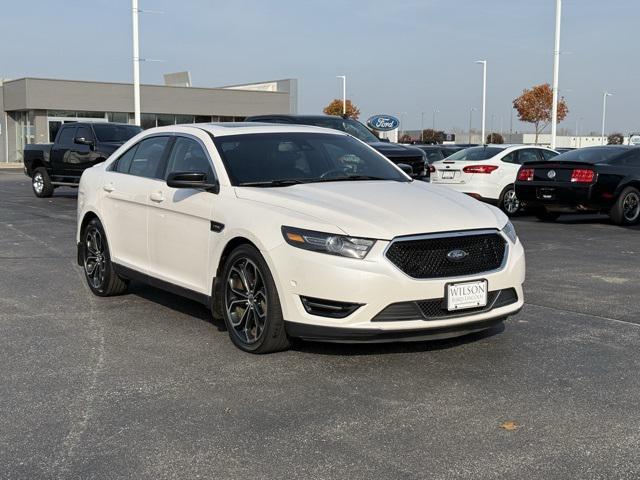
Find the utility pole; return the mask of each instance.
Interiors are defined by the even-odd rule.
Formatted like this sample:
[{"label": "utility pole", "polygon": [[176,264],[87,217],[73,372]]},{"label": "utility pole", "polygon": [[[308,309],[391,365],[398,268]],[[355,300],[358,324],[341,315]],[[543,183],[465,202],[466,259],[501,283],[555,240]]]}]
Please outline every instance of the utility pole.
[{"label": "utility pole", "polygon": [[425,112],[421,112],[421,140],[423,144],[424,142],[424,118]]},{"label": "utility pole", "polygon": [[479,60],[479,61],[474,62],[478,64],[482,64],[483,68],[483,79],[482,102],[482,111],[481,134],[481,144],[484,144],[486,140],[485,138],[486,110],[486,93],[487,71],[487,60]]},{"label": "utility pole", "polygon": [[601,141],[602,145],[605,145],[605,131],[606,111],[607,97],[612,96],[612,95],[613,94],[606,91],[603,94],[603,103],[602,124],[602,128]]},{"label": "utility pole", "polygon": [[558,112],[558,94],[559,72],[560,48],[561,16],[562,0],[556,0],[555,41],[554,52],[553,75],[553,88],[552,111],[551,134],[551,149],[556,149],[557,120]]},{"label": "utility pole", "polygon": [[139,63],[140,65],[139,50],[138,19],[139,13],[138,0],[132,0],[132,22],[133,44],[133,76],[134,98],[134,123],[139,126],[141,125],[140,88],[140,80]]}]

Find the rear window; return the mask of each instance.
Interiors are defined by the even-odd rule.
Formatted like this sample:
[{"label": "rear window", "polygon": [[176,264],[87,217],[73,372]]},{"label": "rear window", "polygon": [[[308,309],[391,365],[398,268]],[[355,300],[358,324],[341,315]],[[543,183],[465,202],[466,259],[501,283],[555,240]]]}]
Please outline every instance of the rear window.
[{"label": "rear window", "polygon": [[461,150],[446,158],[448,160],[473,161],[481,160],[485,160],[493,157],[497,155],[502,152],[505,148],[495,147],[491,147],[479,146],[477,147],[472,147]]},{"label": "rear window", "polygon": [[124,143],[128,140],[142,131],[140,127],[133,125],[117,125],[105,123],[106,124],[101,124],[95,123],[93,127],[97,137],[100,142],[105,142]]},{"label": "rear window", "polygon": [[610,160],[625,153],[628,149],[621,147],[616,147],[610,146],[608,147],[591,147],[574,150],[561,154],[553,158],[554,161],[571,161],[595,164],[602,163],[606,163]]}]

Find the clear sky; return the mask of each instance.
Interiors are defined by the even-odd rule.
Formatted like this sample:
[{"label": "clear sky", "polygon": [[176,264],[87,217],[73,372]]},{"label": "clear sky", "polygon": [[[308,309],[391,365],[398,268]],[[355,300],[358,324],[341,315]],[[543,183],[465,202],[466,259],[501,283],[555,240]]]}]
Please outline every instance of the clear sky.
[{"label": "clear sky", "polygon": [[[488,59],[487,130],[493,115],[494,129],[508,131],[511,102],[525,87],[551,81],[555,0],[140,0],[141,9],[160,10],[165,14],[141,14],[141,57],[164,60],[160,63],[142,63],[141,74],[143,83],[161,83],[163,73],[190,69],[195,86],[214,86],[290,77],[299,79],[299,112],[317,114],[328,101],[341,95],[340,81],[334,76],[345,74],[348,78],[348,95],[361,109],[363,119],[373,113],[404,114],[406,128],[420,128],[421,112],[425,112],[425,127],[431,127],[433,109],[438,109],[437,128],[467,128],[470,108],[481,106],[481,67],[472,63],[478,59]],[[131,82],[131,29],[130,0],[2,0],[2,32],[0,43],[0,77],[13,78],[28,76]],[[638,0],[564,0],[560,79],[561,94],[565,96],[571,113],[559,127],[574,130],[579,119],[581,133],[600,130],[603,90],[615,93],[608,101],[607,131],[640,131],[640,64],[636,60],[640,46],[640,16]],[[514,121],[514,130],[531,130]],[[479,127],[479,114],[475,114],[474,126]]]}]

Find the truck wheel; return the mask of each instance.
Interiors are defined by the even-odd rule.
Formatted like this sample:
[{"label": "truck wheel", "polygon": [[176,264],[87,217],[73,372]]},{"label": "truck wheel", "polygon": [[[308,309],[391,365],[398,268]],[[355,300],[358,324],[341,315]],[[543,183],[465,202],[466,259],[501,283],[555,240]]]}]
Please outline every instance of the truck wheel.
[{"label": "truck wheel", "polygon": [[127,288],[128,282],[117,275],[111,261],[106,235],[100,221],[96,217],[87,224],[82,233],[81,242],[82,240],[83,265],[86,279],[89,287],[96,296],[113,296],[123,293]]},{"label": "truck wheel", "polygon": [[33,172],[32,179],[32,187],[35,195],[40,198],[44,198],[51,197],[54,191],[54,187],[51,182],[51,180],[45,168],[39,167]]},{"label": "truck wheel", "polygon": [[611,210],[610,215],[613,222],[618,225],[635,225],[640,219],[640,191],[634,187],[627,187],[622,191]]}]

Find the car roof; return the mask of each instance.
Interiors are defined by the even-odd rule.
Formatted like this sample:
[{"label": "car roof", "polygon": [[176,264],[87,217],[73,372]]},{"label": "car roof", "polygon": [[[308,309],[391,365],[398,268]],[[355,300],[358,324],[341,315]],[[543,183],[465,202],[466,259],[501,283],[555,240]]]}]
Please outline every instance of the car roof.
[{"label": "car roof", "polygon": [[254,119],[259,120],[262,118],[285,118],[293,120],[321,120],[329,118],[335,118],[340,119],[343,117],[332,115],[313,115],[283,114],[266,114],[264,115],[253,115],[246,118],[250,119]]},{"label": "car roof", "polygon": [[144,131],[154,133],[187,131],[191,129],[203,130],[216,137],[235,135],[265,133],[319,133],[339,135],[349,135],[345,133],[337,130],[320,127],[294,124],[288,125],[268,123],[250,122],[223,122],[219,123],[208,123],[188,124],[158,127]]}]

